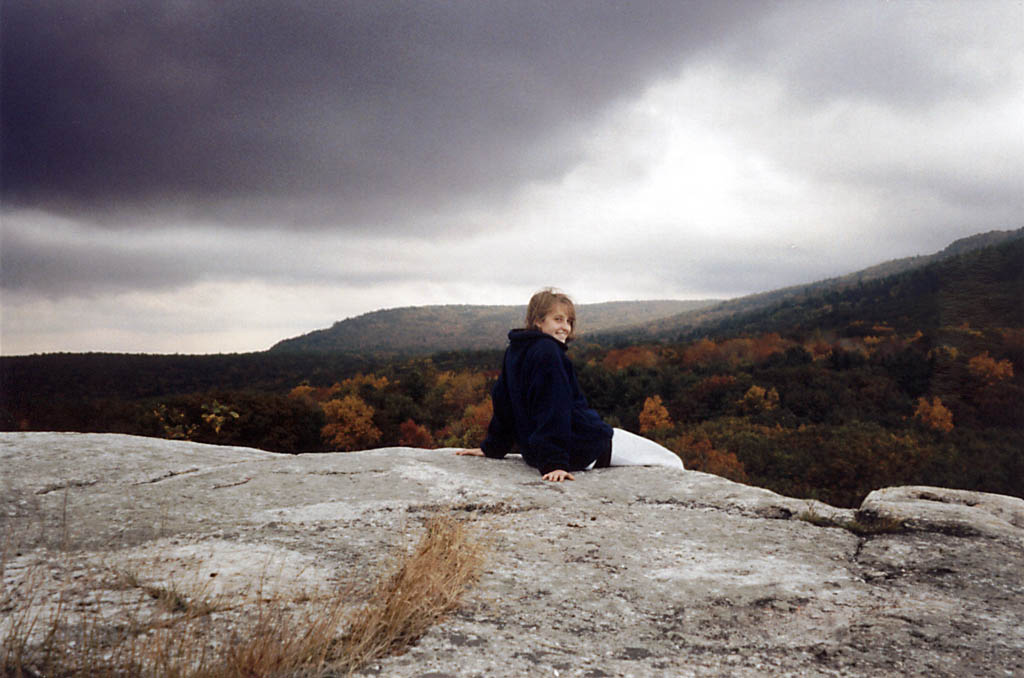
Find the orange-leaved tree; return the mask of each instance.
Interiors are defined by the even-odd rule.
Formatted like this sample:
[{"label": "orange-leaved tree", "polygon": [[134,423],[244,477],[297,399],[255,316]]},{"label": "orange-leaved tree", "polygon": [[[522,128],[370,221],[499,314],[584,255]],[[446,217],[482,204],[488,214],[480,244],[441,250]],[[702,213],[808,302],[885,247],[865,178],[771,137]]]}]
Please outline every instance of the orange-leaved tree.
[{"label": "orange-leaved tree", "polygon": [[640,433],[644,434],[669,429],[673,426],[670,416],[659,395],[646,398],[639,419],[639,427]]},{"label": "orange-leaved tree", "polygon": [[422,448],[433,448],[435,444],[433,437],[429,429],[422,425],[418,424],[411,418],[403,422],[399,427],[399,444],[403,446]]},{"label": "orange-leaved tree", "polygon": [[930,402],[925,398],[919,398],[913,417],[927,427],[935,430],[947,433],[954,428],[952,412],[948,408],[944,406],[940,398],[936,396]]},{"label": "orange-leaved tree", "polygon": [[487,395],[486,386],[486,375],[481,372],[464,371],[456,373],[441,373],[439,382],[445,390],[442,398],[444,403],[450,407],[456,412],[464,412],[465,408],[478,402]]},{"label": "orange-leaved tree", "polygon": [[685,433],[668,441],[668,447],[682,458],[686,468],[690,470],[702,471],[724,477],[739,482],[746,482],[748,478],[744,466],[734,453],[714,448],[711,442],[705,437],[698,438],[690,434]]},{"label": "orange-leaved tree", "polygon": [[333,399],[321,404],[327,422],[321,432],[322,438],[329,445],[343,451],[363,449],[376,443],[380,440],[382,433],[373,422],[374,408],[355,395],[347,395],[339,399]]},{"label": "orange-leaved tree", "polygon": [[467,406],[464,411],[461,419],[452,422],[438,433],[438,439],[444,446],[472,448],[479,447],[485,437],[493,412],[492,400],[488,397],[476,404]]},{"label": "orange-leaved tree", "polygon": [[289,393],[289,397],[298,400],[303,400],[311,402],[315,402],[318,400],[316,396],[316,390],[308,384],[302,384],[292,389]]},{"label": "orange-leaved tree", "polygon": [[774,410],[779,404],[779,394],[775,388],[766,389],[757,385],[752,385],[738,402],[741,412],[748,414],[754,414],[766,411]]},{"label": "orange-leaved tree", "polygon": [[683,353],[683,363],[685,367],[703,366],[708,365],[721,358],[721,354],[718,346],[714,341],[704,338],[687,347]]},{"label": "orange-leaved tree", "polygon": [[636,365],[644,367],[653,367],[657,365],[659,359],[657,354],[652,348],[637,346],[630,346],[625,348],[609,350],[602,362],[602,366],[609,370],[615,371],[624,369],[630,366]]},{"label": "orange-leaved tree", "polygon": [[990,384],[1013,378],[1014,374],[1013,365],[1010,360],[996,360],[989,355],[988,351],[986,351],[972,358],[968,361],[968,368],[973,375]]},{"label": "orange-leaved tree", "polygon": [[777,333],[769,333],[758,336],[753,339],[751,349],[752,357],[755,362],[762,362],[772,355],[778,353],[782,353],[794,343],[785,340]]}]

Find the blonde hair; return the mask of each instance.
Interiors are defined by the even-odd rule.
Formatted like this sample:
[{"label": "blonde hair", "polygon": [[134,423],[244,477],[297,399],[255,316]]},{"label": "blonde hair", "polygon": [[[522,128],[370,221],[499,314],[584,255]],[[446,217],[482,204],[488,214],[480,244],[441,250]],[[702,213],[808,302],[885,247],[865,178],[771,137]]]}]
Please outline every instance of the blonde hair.
[{"label": "blonde hair", "polygon": [[553,288],[545,288],[535,293],[531,298],[527,307],[525,323],[526,329],[536,329],[538,325],[549,312],[557,305],[564,305],[567,309],[568,318],[571,329],[567,341],[575,339],[576,335],[576,316],[575,305],[568,295]]}]

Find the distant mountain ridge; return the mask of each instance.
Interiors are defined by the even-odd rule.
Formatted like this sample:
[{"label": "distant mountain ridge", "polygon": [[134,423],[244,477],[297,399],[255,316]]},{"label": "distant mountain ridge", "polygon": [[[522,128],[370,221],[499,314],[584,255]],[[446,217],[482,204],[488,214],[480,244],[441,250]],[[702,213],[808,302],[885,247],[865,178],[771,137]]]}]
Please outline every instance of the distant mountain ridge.
[{"label": "distant mountain ridge", "polygon": [[[693,332],[718,330],[730,325],[735,329],[745,325],[744,318],[764,318],[772,309],[784,307],[806,309],[821,306],[823,297],[878,283],[986,248],[1024,240],[1024,228],[1014,230],[992,231],[958,239],[939,252],[891,260],[846,275],[727,300],[690,300],[623,301],[580,305],[581,328],[586,338],[604,342],[672,340]],[[331,327],[281,341],[269,349],[274,352],[339,352],[357,354],[427,354],[435,352],[503,348],[508,329],[522,325],[526,306],[437,305],[380,310],[337,322]]]},{"label": "distant mountain ridge", "polygon": [[[675,339],[688,333],[706,330],[711,333],[723,330],[726,325],[741,325],[743,318],[764,316],[771,308],[811,304],[828,294],[848,291],[870,283],[894,279],[898,276],[991,247],[1003,246],[1024,239],[1024,228],[1014,230],[996,230],[959,239],[934,254],[908,257],[888,261],[845,275],[800,285],[796,285],[728,300],[708,307],[686,311],[676,315],[602,332],[598,338],[605,340],[650,340]],[[1024,270],[1024,259],[1019,264]]]},{"label": "distant mountain ridge", "polygon": [[[492,349],[504,347],[508,330],[523,325],[526,305],[434,305],[380,310],[337,322],[331,327],[278,342],[269,350],[277,352],[291,351],[380,353],[389,352],[418,354],[473,349]],[[644,301],[620,301],[579,305],[580,326],[583,332],[595,332],[642,323],[717,304],[720,300],[648,300]]]}]

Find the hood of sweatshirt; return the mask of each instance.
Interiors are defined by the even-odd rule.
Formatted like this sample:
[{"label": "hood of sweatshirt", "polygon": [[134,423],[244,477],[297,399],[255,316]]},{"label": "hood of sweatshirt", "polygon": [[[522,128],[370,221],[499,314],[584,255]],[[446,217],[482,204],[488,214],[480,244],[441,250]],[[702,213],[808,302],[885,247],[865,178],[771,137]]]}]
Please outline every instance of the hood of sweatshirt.
[{"label": "hood of sweatshirt", "polygon": [[553,342],[565,351],[569,348],[566,343],[561,342],[553,337],[538,330],[526,329],[514,329],[509,331],[508,336],[511,345],[516,349],[520,350],[538,340],[548,340]]}]

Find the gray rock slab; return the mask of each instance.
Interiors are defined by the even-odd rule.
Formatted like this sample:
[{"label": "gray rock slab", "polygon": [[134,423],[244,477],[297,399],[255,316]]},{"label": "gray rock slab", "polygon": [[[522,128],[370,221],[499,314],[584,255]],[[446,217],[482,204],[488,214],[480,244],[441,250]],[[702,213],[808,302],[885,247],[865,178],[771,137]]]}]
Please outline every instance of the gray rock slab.
[{"label": "gray rock slab", "polygon": [[859,511],[862,515],[898,521],[910,529],[961,535],[975,535],[984,536],[1024,547],[1024,499],[989,493],[922,486],[887,487],[871,492],[863,501]]},{"label": "gray rock slab", "polygon": [[445,512],[469,519],[490,546],[486,570],[460,610],[432,629],[405,653],[375,661],[361,674],[418,678],[450,676],[1024,676],[1024,544],[1019,499],[931,488],[892,488],[872,494],[856,517],[884,515],[907,528],[892,533],[845,529],[855,512],[784,496],[703,473],[632,467],[580,472],[573,483],[546,483],[516,456],[501,461],[455,456],[451,450],[383,449],[355,453],[285,456],[251,450],[116,435],[0,433],[0,520],[9,543],[3,585],[14,593],[29,572],[44,568],[52,580],[79,578],[95,599],[104,572],[125,571],[151,583],[186,578],[214,594],[245,602],[271,589],[304,601],[322,590],[368,582],[389,554],[413,544],[427,515]]}]

